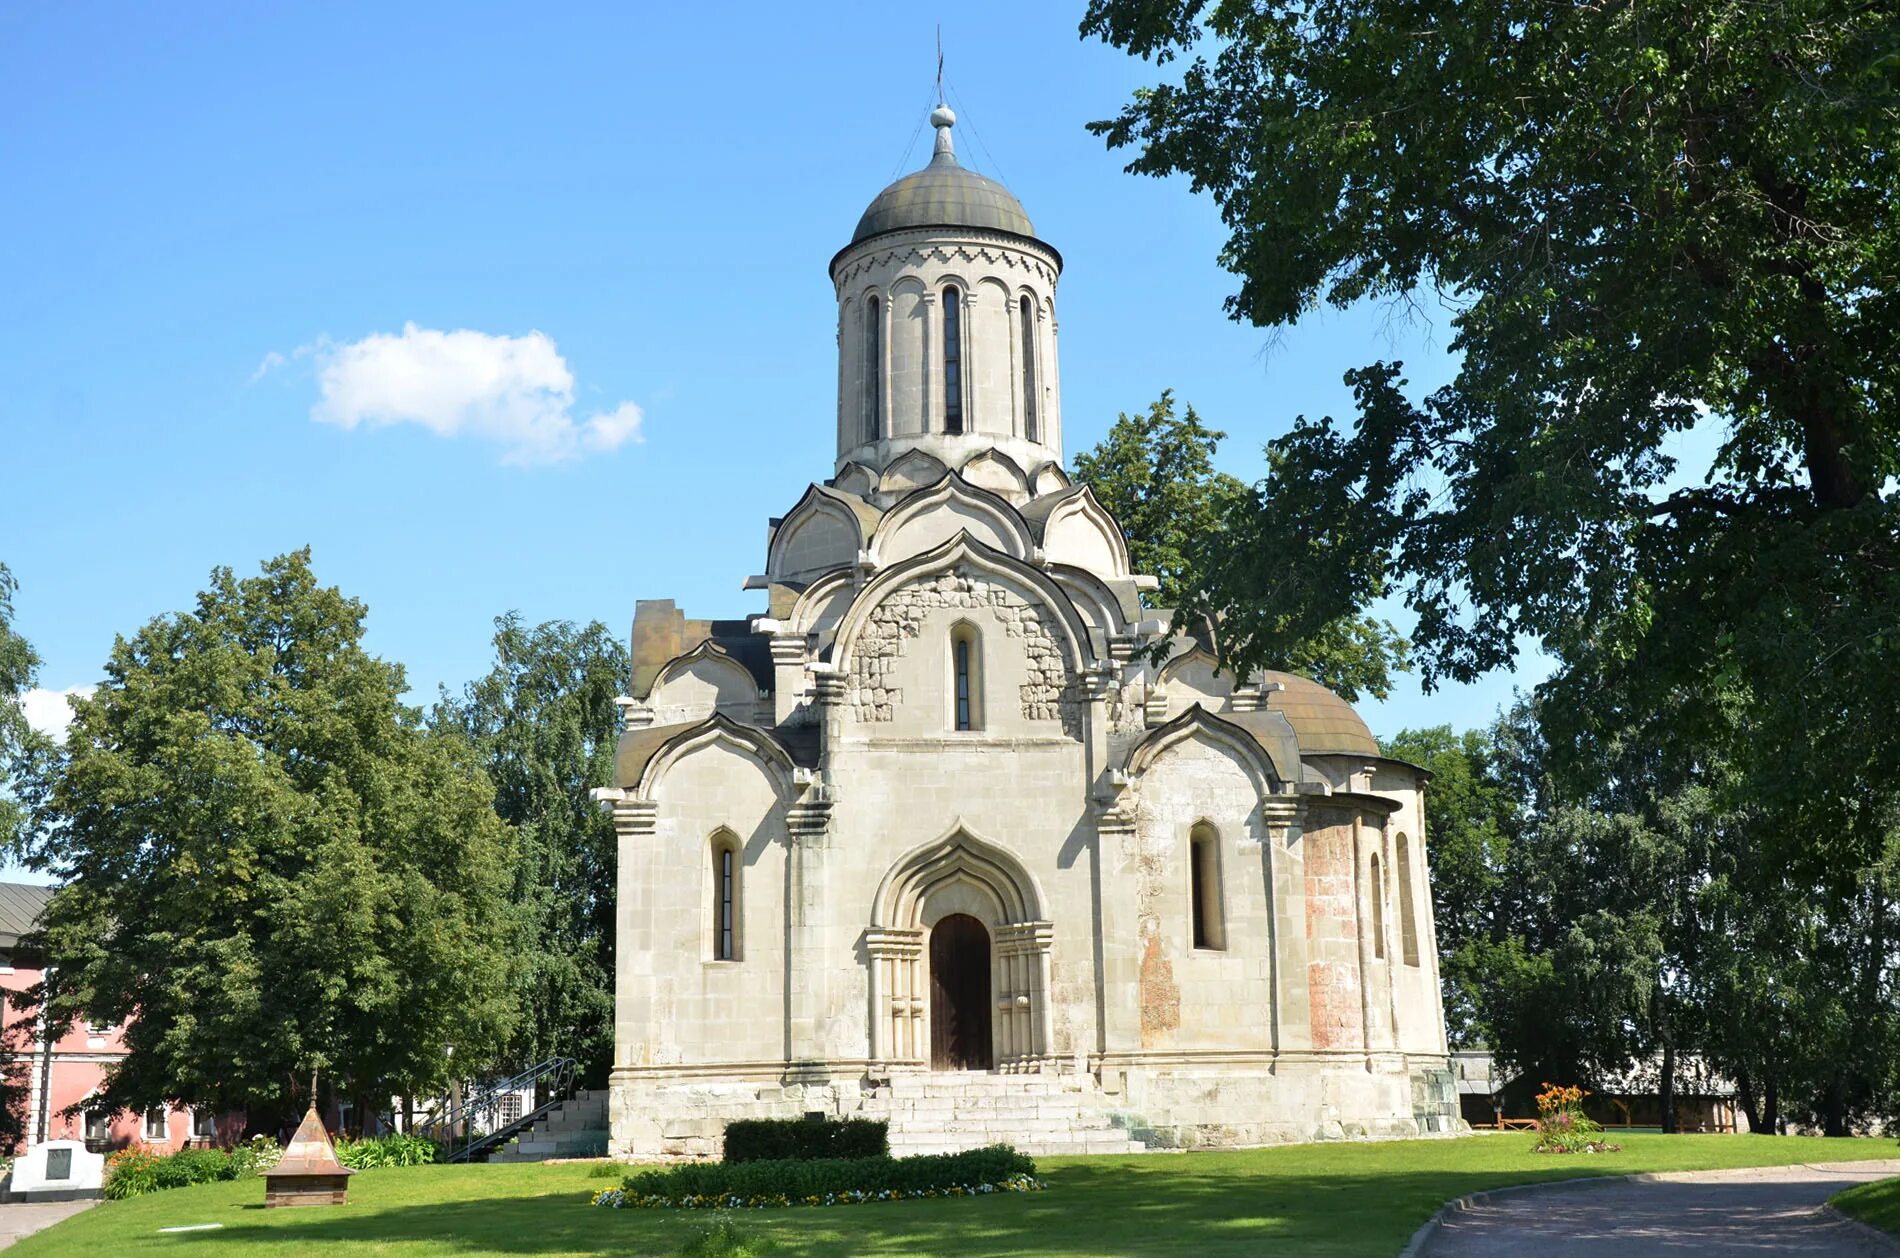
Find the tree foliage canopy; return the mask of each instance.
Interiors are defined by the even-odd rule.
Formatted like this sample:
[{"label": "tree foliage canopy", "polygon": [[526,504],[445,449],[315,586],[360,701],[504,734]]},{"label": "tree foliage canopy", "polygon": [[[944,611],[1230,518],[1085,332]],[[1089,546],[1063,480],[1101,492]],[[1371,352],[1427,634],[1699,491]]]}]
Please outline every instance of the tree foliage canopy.
[{"label": "tree foliage canopy", "polygon": [[[1509,662],[1527,635],[1563,659],[1546,722],[1558,745],[1603,737],[1597,722],[1668,706],[1678,756],[1719,747],[1754,800],[1783,811],[1781,858],[1865,869],[1882,841],[1878,821],[1900,789],[1900,744],[1889,715],[1900,701],[1900,549],[1892,480],[1900,469],[1900,222],[1900,58],[1887,8],[1828,0],[1770,5],[1704,0],[1663,9],[1620,3],[1092,0],[1082,30],[1158,62],[1188,58],[1178,78],[1143,90],[1097,132],[1136,151],[1131,171],[1185,175],[1216,200],[1231,234],[1221,260],[1241,277],[1229,312],[1263,327],[1289,324],[1317,305],[1369,298],[1449,307],[1460,365],[1453,383],[1415,402],[1393,363],[1354,371],[1357,422],[1301,421],[1273,447],[1269,480],[1231,531],[1265,554],[1303,551],[1323,573],[1297,585],[1216,569],[1203,597],[1224,616],[1225,650],[1241,664],[1264,660],[1395,583],[1419,615],[1415,636],[1425,677],[1467,679]],[[1696,423],[1719,428],[1723,442],[1704,483],[1680,484],[1673,450]]]},{"label": "tree foliage canopy", "polygon": [[618,725],[617,698],[630,672],[626,649],[604,625],[549,622],[530,629],[513,612],[495,621],[495,667],[456,697],[444,696],[432,720],[469,738],[495,786],[495,811],[513,828],[515,840],[511,896],[527,917],[516,977],[521,1017],[504,1056],[523,1067],[556,1054],[574,1056],[602,1081],[611,1060],[616,849],[611,818],[590,799],[590,788],[611,784]]},{"label": "tree foliage canopy", "polygon": [[380,1106],[392,1092],[428,1091],[446,1082],[450,1044],[457,1067],[479,1065],[501,1045],[514,1019],[509,957],[516,919],[507,901],[509,835],[490,807],[491,787],[464,740],[430,731],[402,700],[403,672],[362,649],[364,606],[317,582],[306,550],[273,559],[247,580],[218,568],[191,610],[158,618],[114,645],[99,691],[78,703],[66,745],[42,757],[27,779],[32,824],[19,854],[62,882],[41,923],[49,963],[43,999],[54,1021],[134,1019],[127,1032],[128,1057],[109,1074],[102,1103],[139,1109],[167,1100],[246,1110],[267,1129],[294,1107],[302,1082],[318,1067],[340,1092]]},{"label": "tree foliage canopy", "polygon": [[1839,1135],[1900,1112],[1900,832],[1893,820],[1874,864],[1817,880],[1799,869],[1757,861],[1759,811],[1729,809],[1716,782],[1729,770],[1711,755],[1685,767],[1657,754],[1644,733],[1596,744],[1593,789],[1577,792],[1552,771],[1553,752],[1542,736],[1541,704],[1523,704],[1486,732],[1404,731],[1385,745],[1389,753],[1431,768],[1426,832],[1449,1028],[1455,1044],[1487,1044],[1503,1062],[1533,1079],[1646,1080],[1669,1098],[1675,1085],[1714,1071],[1735,1083],[1752,1129],[1764,1131],[1789,1118]]},{"label": "tree foliage canopy", "polygon": [[[1224,433],[1205,426],[1191,404],[1177,416],[1171,389],[1144,412],[1122,413],[1097,447],[1074,457],[1074,478],[1087,485],[1124,530],[1134,571],[1157,576],[1156,604],[1175,610],[1177,630],[1207,636],[1207,625],[1215,624],[1214,639],[1220,638],[1219,621],[1210,619],[1201,591],[1219,582],[1215,574],[1236,569],[1262,571],[1262,555],[1251,550],[1248,537],[1254,491],[1237,478],[1214,469],[1214,456]],[[1275,654],[1247,661],[1248,666],[1281,669],[1310,676],[1352,700],[1362,692],[1383,698],[1389,693],[1392,673],[1406,668],[1406,645],[1389,624],[1370,617],[1348,615],[1316,623],[1303,635],[1279,639]],[[1299,581],[1306,575],[1300,554],[1273,556],[1264,566],[1276,580]]]},{"label": "tree foliage canopy", "polygon": [[[0,786],[8,780],[33,742],[33,735],[22,707],[24,696],[35,682],[39,659],[31,644],[13,628],[14,613],[13,596],[18,585],[5,563],[0,563]],[[18,806],[8,793],[0,790],[0,842],[14,835],[21,818]]]}]

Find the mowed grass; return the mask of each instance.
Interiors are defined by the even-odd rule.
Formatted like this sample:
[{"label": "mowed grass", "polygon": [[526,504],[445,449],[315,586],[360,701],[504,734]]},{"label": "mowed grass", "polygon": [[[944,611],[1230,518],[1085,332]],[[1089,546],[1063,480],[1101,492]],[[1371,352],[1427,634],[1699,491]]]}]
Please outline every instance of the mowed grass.
[{"label": "mowed grass", "polygon": [[[1259,1150],[1044,1160],[1048,1191],[1022,1195],[743,1212],[744,1225],[779,1241],[784,1258],[849,1258],[908,1255],[1131,1256],[1392,1255],[1447,1198],[1510,1184],[1593,1175],[1875,1159],[1900,1152],[1893,1140],[1629,1134],[1619,1154],[1558,1157],[1531,1154],[1529,1135],[1515,1133],[1457,1139],[1291,1146]],[[13,1258],[100,1258],[151,1254],[254,1258],[387,1255],[408,1258],[476,1258],[480,1256],[671,1255],[708,1224],[708,1213],[596,1209],[590,1193],[618,1182],[619,1168],[572,1162],[559,1165],[447,1166],[367,1171],[352,1178],[348,1206],[265,1211],[259,1180],[208,1185],[100,1205],[18,1244]],[[221,1223],[218,1231],[161,1235],[161,1227]]]},{"label": "mowed grass", "polygon": [[1846,1214],[1900,1237],[1900,1176],[1850,1188],[1831,1198],[1831,1204]]}]

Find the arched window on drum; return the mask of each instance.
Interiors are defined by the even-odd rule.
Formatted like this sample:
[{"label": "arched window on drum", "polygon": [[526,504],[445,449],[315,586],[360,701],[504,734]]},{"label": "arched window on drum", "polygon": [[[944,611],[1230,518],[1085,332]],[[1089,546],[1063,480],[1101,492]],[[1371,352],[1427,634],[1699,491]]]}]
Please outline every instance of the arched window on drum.
[{"label": "arched window on drum", "polygon": [[953,285],[943,290],[943,364],[945,409],[944,416],[946,433],[960,433],[964,431],[963,363],[964,359],[963,317],[964,313],[960,290]]}]

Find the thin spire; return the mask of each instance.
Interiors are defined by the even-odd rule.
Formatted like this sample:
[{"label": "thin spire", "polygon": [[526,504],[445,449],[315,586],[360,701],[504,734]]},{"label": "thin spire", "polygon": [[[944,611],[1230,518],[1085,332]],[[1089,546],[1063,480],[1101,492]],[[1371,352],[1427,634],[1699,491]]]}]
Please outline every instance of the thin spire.
[{"label": "thin spire", "polygon": [[936,131],[931,165],[958,165],[951,136],[951,130],[956,120],[956,115],[945,102],[943,86],[943,57],[940,24],[936,32],[937,52],[937,105],[930,115],[929,120]]}]

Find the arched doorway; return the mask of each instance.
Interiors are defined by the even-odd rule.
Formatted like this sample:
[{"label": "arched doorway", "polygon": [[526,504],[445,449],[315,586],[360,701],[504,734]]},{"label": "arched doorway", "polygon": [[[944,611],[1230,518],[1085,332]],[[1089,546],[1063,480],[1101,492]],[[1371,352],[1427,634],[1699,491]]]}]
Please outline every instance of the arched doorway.
[{"label": "arched doorway", "polygon": [[980,921],[970,915],[958,913],[945,916],[931,929],[929,948],[931,992],[931,1068],[943,1070],[988,1070],[994,1067],[991,1022],[991,943],[989,933]]}]

